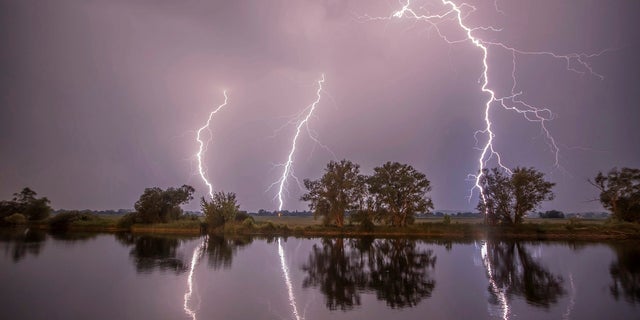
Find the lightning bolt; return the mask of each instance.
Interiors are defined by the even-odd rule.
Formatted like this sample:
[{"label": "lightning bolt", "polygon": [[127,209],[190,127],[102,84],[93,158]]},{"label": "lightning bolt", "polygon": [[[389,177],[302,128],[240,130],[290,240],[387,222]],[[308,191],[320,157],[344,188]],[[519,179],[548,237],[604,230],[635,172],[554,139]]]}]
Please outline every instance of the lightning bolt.
[{"label": "lightning bolt", "polygon": [[[276,196],[278,200],[278,211],[282,210],[284,202],[283,196],[287,179],[290,177],[297,179],[293,173],[292,164],[293,166],[293,158],[297,145],[297,141],[300,135],[302,128],[306,126],[309,132],[308,123],[321,99],[321,94],[325,78],[324,74],[322,74],[321,79],[317,81],[318,87],[316,93],[316,100],[305,109],[306,113],[302,119],[298,121],[296,128],[295,134],[293,137],[290,150],[285,163],[278,165],[284,167],[282,175],[277,181],[271,184],[267,190],[268,190],[277,185],[278,187],[278,191]],[[319,143],[317,139],[310,133],[310,137],[317,143]]]},{"label": "lightning bolt", "polygon": [[[198,129],[196,139],[199,144],[199,148],[196,156],[198,164],[198,169],[200,176],[208,188],[208,193],[211,199],[213,196],[213,189],[212,184],[208,180],[206,176],[206,170],[204,167],[202,159],[203,158],[203,154],[206,150],[208,145],[212,138],[212,133],[210,128],[210,124],[213,118],[213,116],[225,106],[227,105],[228,99],[226,91],[223,91],[224,98],[224,102],[211,112],[205,125]],[[209,131],[209,139],[205,142],[201,138],[202,131],[206,129]]]},{"label": "lightning bolt", "polygon": [[296,301],[294,296],[292,283],[290,279],[289,270],[286,264],[286,260],[284,251],[283,247],[281,243],[281,238],[278,238],[278,251],[285,282],[287,288],[289,300],[289,303],[292,308],[293,314],[296,320],[300,320],[301,318],[298,313]]},{"label": "lightning bolt", "polygon": [[184,296],[184,302],[183,306],[185,313],[189,316],[194,320],[196,320],[196,312],[189,306],[189,302],[191,299],[193,292],[193,278],[195,266],[198,264],[199,258],[203,253],[205,248],[205,244],[207,240],[206,236],[202,243],[197,247],[194,250],[191,261],[190,269],[187,280],[188,286],[187,291]]},{"label": "lightning bolt", "polygon": [[497,284],[494,278],[494,273],[491,264],[490,258],[488,254],[487,241],[483,241],[481,245],[481,255],[482,261],[485,267],[489,280],[489,284],[492,290],[496,295],[499,303],[502,310],[502,320],[509,320],[510,307],[506,295],[506,290],[501,290]]},{"label": "lightning bolt", "polygon": [[[500,31],[500,29],[492,27],[470,27],[464,23],[464,19],[477,9],[473,6],[466,3],[458,5],[449,0],[441,0],[441,4],[446,8],[443,12],[434,14],[422,15],[410,8],[410,0],[407,1],[401,9],[386,17],[375,17],[365,16],[370,20],[389,20],[403,18],[407,18],[426,22],[435,30],[439,37],[450,44],[469,42],[482,52],[482,73],[480,79],[481,89],[488,97],[484,104],[484,128],[475,132],[474,137],[479,145],[478,135],[486,136],[486,142],[479,148],[480,154],[477,161],[478,165],[478,174],[468,176],[474,180],[474,187],[470,190],[469,199],[473,196],[474,190],[478,189],[481,200],[486,204],[486,197],[480,182],[485,168],[490,160],[494,158],[500,168],[509,173],[512,172],[503,164],[500,153],[494,148],[495,134],[492,127],[491,114],[492,105],[497,104],[505,109],[522,115],[525,120],[538,123],[549,148],[554,155],[554,166],[559,167],[559,149],[555,139],[547,128],[547,122],[554,119],[555,115],[550,109],[533,105],[521,99],[523,92],[516,92],[517,87],[516,72],[516,56],[521,55],[529,55],[546,56],[565,61],[567,70],[581,74],[588,73],[601,79],[605,78],[593,70],[588,60],[609,51],[609,49],[594,54],[572,53],[563,55],[544,51],[530,51],[520,50],[500,42],[485,41],[474,35],[474,31],[480,30],[487,31]],[[490,85],[490,70],[488,62],[489,47],[495,47],[503,49],[512,54],[512,84],[510,94],[499,97]],[[465,35],[462,39],[451,39],[439,29],[439,24],[446,20],[455,22]],[[494,4],[499,13],[503,13],[498,7],[496,0]],[[470,11],[463,13],[463,9]]]}]

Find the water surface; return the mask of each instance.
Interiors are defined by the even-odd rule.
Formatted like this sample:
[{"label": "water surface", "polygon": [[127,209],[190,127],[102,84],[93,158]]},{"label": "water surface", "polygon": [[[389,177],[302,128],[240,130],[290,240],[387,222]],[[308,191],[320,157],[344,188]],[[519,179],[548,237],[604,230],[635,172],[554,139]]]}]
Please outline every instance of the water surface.
[{"label": "water surface", "polygon": [[0,319],[374,319],[640,319],[640,247],[638,242],[576,243],[556,242],[478,241],[461,242],[399,239],[345,238],[259,238],[187,237],[93,234],[52,235],[24,230],[0,230]]}]

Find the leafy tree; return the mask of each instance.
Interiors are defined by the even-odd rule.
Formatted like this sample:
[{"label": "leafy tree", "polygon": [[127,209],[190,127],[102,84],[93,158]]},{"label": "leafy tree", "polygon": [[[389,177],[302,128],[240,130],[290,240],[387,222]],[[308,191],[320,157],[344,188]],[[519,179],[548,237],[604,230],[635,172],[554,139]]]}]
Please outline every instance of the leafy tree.
[{"label": "leafy tree", "polygon": [[517,167],[512,171],[511,175],[507,175],[497,168],[490,170],[484,169],[480,180],[480,184],[484,192],[485,198],[480,200],[477,208],[486,215],[487,221],[492,224],[500,223],[509,224],[518,224],[522,222],[524,215],[528,212],[537,208],[542,201],[554,199],[554,195],[551,190],[555,184],[544,180],[544,174],[532,168],[523,168]]},{"label": "leafy tree", "polygon": [[340,227],[344,225],[344,217],[346,212],[357,209],[361,199],[366,189],[365,184],[365,177],[359,173],[359,166],[348,160],[341,160],[340,162],[332,161],[328,163],[323,176],[318,180],[312,181],[308,179],[304,179],[304,185],[309,192],[302,196],[301,200],[306,201],[310,201],[309,208],[314,212],[314,218],[323,217],[324,224],[334,223]]},{"label": "leafy tree", "polygon": [[230,221],[234,221],[239,212],[239,206],[237,202],[235,193],[231,192],[227,193],[221,191],[213,194],[211,201],[207,201],[203,196],[201,199],[201,205],[207,224],[213,228],[223,225]]},{"label": "leafy tree", "polygon": [[37,193],[28,187],[24,187],[20,193],[14,193],[12,201],[0,201],[0,219],[17,213],[23,214],[28,220],[41,220],[46,218],[52,213],[52,208],[49,206],[50,202],[46,197],[38,198],[36,197]]},{"label": "leafy tree", "polygon": [[404,226],[413,222],[415,213],[429,213],[433,208],[433,204],[430,198],[425,195],[431,190],[430,183],[425,174],[419,172],[411,166],[406,164],[401,164],[397,162],[387,162],[383,166],[374,168],[375,174],[368,178],[369,191],[373,196],[377,204],[378,219],[394,226]]},{"label": "leafy tree", "polygon": [[590,183],[600,190],[600,200],[603,206],[612,213],[614,217],[622,221],[635,222],[640,222],[640,169],[626,168],[619,169],[614,168],[605,176],[601,171]]},{"label": "leafy tree", "polygon": [[539,213],[540,218],[562,219],[566,218],[565,217],[564,213],[560,211],[556,210],[550,210],[548,211]]},{"label": "leafy tree", "polygon": [[166,190],[156,187],[150,188],[146,188],[144,192],[134,206],[136,212],[134,216],[143,223],[165,223],[179,218],[183,212],[179,205],[185,204],[193,199],[194,188],[188,185],[184,185],[179,188],[170,187]]}]

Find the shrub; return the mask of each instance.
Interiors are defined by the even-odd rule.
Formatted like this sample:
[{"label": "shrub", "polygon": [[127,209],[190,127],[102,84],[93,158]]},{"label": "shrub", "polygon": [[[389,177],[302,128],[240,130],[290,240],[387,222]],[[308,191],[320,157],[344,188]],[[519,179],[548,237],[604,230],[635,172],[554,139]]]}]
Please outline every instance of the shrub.
[{"label": "shrub", "polygon": [[138,223],[142,222],[141,221],[138,217],[138,216],[135,212],[131,212],[126,214],[120,218],[117,222],[117,226],[121,228],[130,228],[133,224]]},{"label": "shrub", "polygon": [[27,220],[27,219],[23,214],[17,213],[15,213],[11,215],[4,218],[4,221],[9,224],[15,225],[19,225],[26,224]]},{"label": "shrub", "polygon": [[238,211],[235,216],[235,221],[239,222],[243,222],[249,219],[254,222],[254,218],[249,214],[245,211]]},{"label": "shrub", "polygon": [[100,218],[94,214],[77,211],[66,211],[57,214],[50,219],[49,224],[52,229],[65,229],[69,227],[73,222],[80,221],[86,221],[99,220]]},{"label": "shrub", "polygon": [[443,220],[443,224],[447,225],[451,224],[451,216],[449,215],[444,215]]},{"label": "shrub", "polygon": [[252,217],[248,217],[242,221],[242,225],[243,227],[251,229],[255,227],[255,223],[253,218]]}]

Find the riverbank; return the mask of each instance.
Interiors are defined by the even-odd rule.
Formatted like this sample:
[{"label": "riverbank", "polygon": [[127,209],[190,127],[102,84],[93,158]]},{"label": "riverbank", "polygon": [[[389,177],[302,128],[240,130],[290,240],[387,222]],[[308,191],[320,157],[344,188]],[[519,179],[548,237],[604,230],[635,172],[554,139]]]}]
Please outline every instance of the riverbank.
[{"label": "riverbank", "polygon": [[[224,235],[287,236],[312,237],[360,237],[365,236],[380,237],[398,237],[452,239],[484,239],[488,238],[522,240],[594,240],[627,239],[640,240],[640,225],[599,220],[531,219],[518,226],[487,226],[479,219],[451,219],[449,223],[437,218],[418,219],[415,224],[404,227],[393,227],[381,225],[365,228],[359,225],[347,225],[343,227],[325,226],[310,217],[254,217],[253,221],[232,224],[209,231],[210,233]],[[169,223],[153,224],[137,224],[127,227],[119,227],[117,217],[102,217],[86,221],[74,221],[58,231],[81,232],[104,232],[109,233],[124,232],[154,234],[175,234],[197,236],[208,232],[200,220],[181,220]],[[44,230],[56,230],[45,221],[29,223],[29,227]]]}]

